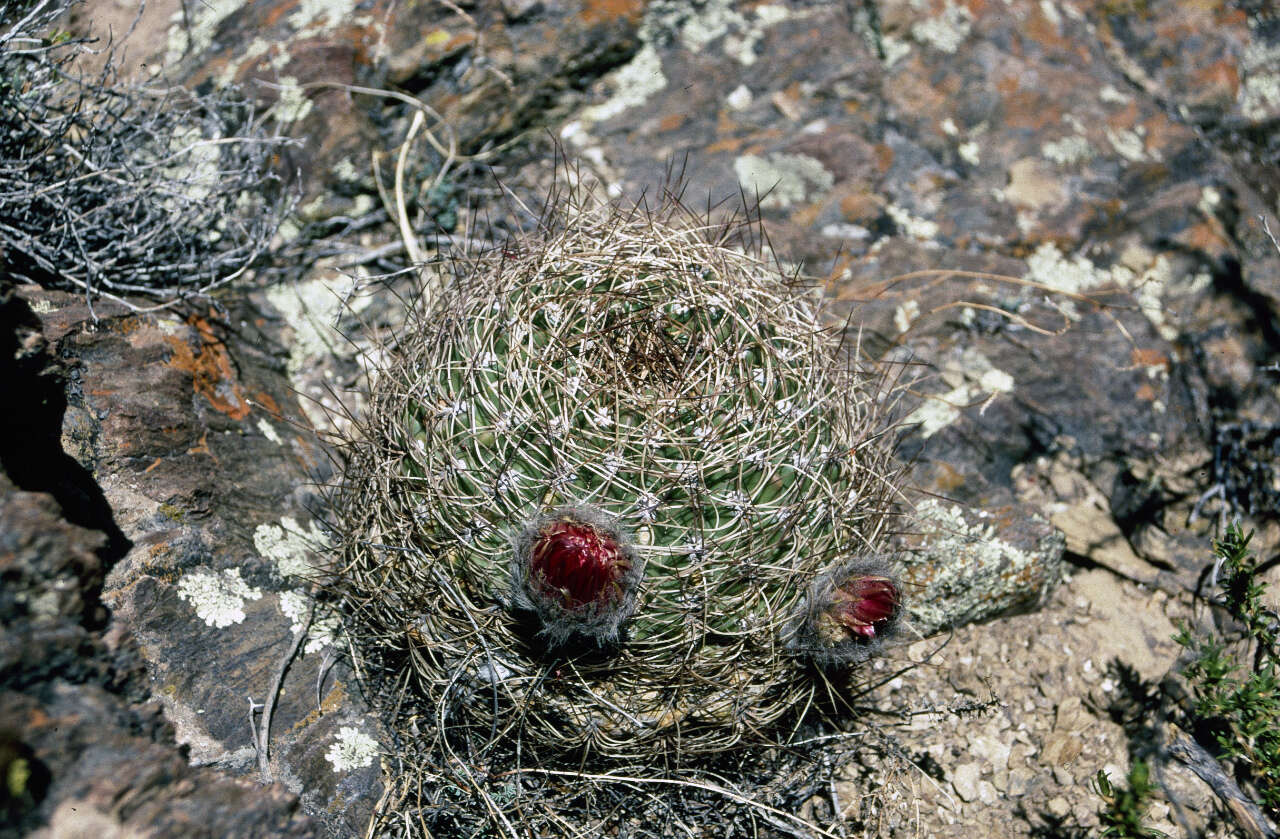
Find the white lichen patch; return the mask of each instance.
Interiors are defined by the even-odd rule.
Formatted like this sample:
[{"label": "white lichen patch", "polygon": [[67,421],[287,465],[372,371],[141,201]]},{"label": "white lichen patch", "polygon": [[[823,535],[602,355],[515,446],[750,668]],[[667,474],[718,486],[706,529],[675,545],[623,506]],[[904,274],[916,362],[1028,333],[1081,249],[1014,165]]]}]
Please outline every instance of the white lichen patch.
[{"label": "white lichen patch", "polygon": [[772,153],[765,157],[747,154],[734,160],[734,168],[739,182],[749,197],[756,195],[764,196],[761,202],[762,206],[784,208],[800,202],[817,199],[834,186],[834,176],[817,159],[801,154]]},{"label": "white lichen patch", "polygon": [[286,18],[295,31],[306,29],[321,32],[331,31],[340,24],[349,23],[358,27],[368,18],[353,15],[360,4],[359,0],[299,0],[296,9]]},{"label": "white lichen patch", "polygon": [[344,310],[345,301],[354,290],[358,281],[355,277],[340,277],[332,285],[318,279],[291,285],[283,284],[272,286],[267,292],[267,298],[294,332],[287,368],[291,377],[297,376],[312,360],[334,352],[346,343],[336,329],[336,321]]},{"label": "white lichen patch", "polygon": [[170,19],[165,65],[176,63],[187,52],[201,53],[212,44],[214,34],[223,20],[243,6],[242,0],[205,0],[174,12]]},{"label": "white lichen patch", "polygon": [[30,306],[33,312],[39,314],[47,314],[56,311],[56,308],[52,302],[46,299],[38,299],[31,302]]},{"label": "white lichen patch", "polygon": [[978,143],[974,141],[968,141],[959,145],[957,151],[961,159],[973,166],[977,166],[980,162],[980,148]]},{"label": "white lichen patch", "polygon": [[278,82],[277,99],[273,112],[278,121],[285,123],[293,123],[301,120],[310,113],[313,104],[299,84],[297,78],[286,76],[280,78]]},{"label": "white lichen patch", "polygon": [[1222,203],[1222,194],[1217,188],[1210,186],[1204,186],[1201,191],[1201,198],[1197,205],[1197,209],[1203,214],[1208,217],[1212,217],[1216,212]]},{"label": "white lichen patch", "polygon": [[306,530],[293,518],[286,516],[281,519],[279,525],[265,524],[259,525],[254,531],[254,545],[261,556],[275,563],[279,574],[283,577],[305,577],[314,572],[314,566],[310,559],[311,555],[330,546],[328,538],[313,520]]},{"label": "white lichen patch", "polygon": [[1113,86],[1109,84],[1103,87],[1099,93],[1100,100],[1105,103],[1122,105],[1127,104],[1131,101],[1131,97],[1125,94]]},{"label": "white lichen patch", "polygon": [[1106,128],[1105,135],[1117,154],[1131,162],[1142,162],[1159,159],[1159,155],[1148,152],[1144,138],[1145,130],[1140,126],[1132,130],[1125,129],[1117,130]]},{"label": "white lichen patch", "polygon": [[342,726],[324,757],[332,764],[334,772],[346,772],[371,766],[380,754],[377,740],[353,726]]},{"label": "white lichen patch", "polygon": [[283,441],[270,422],[263,418],[258,418],[257,427],[266,439],[278,445],[282,445]]},{"label": "white lichen patch", "polygon": [[953,137],[958,136],[959,131],[956,124],[952,118],[949,117],[944,119],[940,126],[941,130],[947,135]]},{"label": "white lichen patch", "polygon": [[[1201,276],[1181,278],[1176,277],[1173,265],[1165,255],[1154,255],[1142,248],[1130,248],[1123,253],[1118,263],[1107,269],[1101,268],[1081,254],[1068,259],[1051,243],[1043,243],[1028,260],[1028,271],[1025,278],[1064,292],[1080,294],[1106,286],[1116,286],[1132,292],[1141,311],[1164,338],[1171,340],[1177,338],[1177,329],[1170,321],[1162,299],[1170,286],[1180,283],[1187,289],[1204,288]],[[1071,317],[1078,317],[1073,301],[1056,301],[1061,311]]]},{"label": "white lichen patch", "polygon": [[904,58],[911,52],[911,46],[907,42],[887,34],[882,37],[880,42],[884,56],[883,63],[886,68],[891,67]]},{"label": "white lichen patch", "polygon": [[958,5],[948,0],[942,13],[918,22],[911,27],[911,34],[918,43],[930,45],[942,52],[954,54],[971,32],[973,16],[967,7]]},{"label": "white lichen patch", "polygon": [[746,110],[752,104],[753,96],[749,88],[745,84],[741,84],[725,98],[725,103],[731,110],[738,111]]},{"label": "white lichen patch", "polygon": [[998,395],[1014,391],[1015,381],[1011,375],[995,367],[990,360],[975,348],[971,347],[944,362],[940,372],[942,380],[951,386],[950,390],[942,394],[927,396],[905,421],[911,424],[918,424],[921,437],[928,438],[958,420],[963,409],[980,404],[979,414],[983,413]]},{"label": "white lichen patch", "polygon": [[645,44],[630,62],[605,77],[605,83],[611,87],[613,94],[604,102],[585,109],[582,114],[583,119],[592,122],[600,122],[616,116],[647,101],[650,97],[666,88],[668,81],[663,72],[661,60],[656,49],[650,44]]},{"label": "white lichen patch", "polygon": [[895,326],[899,334],[904,333],[909,329],[914,321],[919,317],[920,311],[920,307],[918,301],[911,299],[898,306],[895,311],[894,320]]},{"label": "white lichen patch", "polygon": [[1042,15],[1058,29],[1061,29],[1062,19],[1061,14],[1052,0],[1041,0],[1039,5]]},{"label": "white lichen patch", "polygon": [[1086,137],[1078,135],[1072,135],[1046,143],[1041,146],[1041,153],[1044,158],[1063,166],[1072,165],[1088,161],[1096,155],[1094,149]]},{"label": "white lichen patch", "polygon": [[1252,41],[1245,49],[1240,64],[1244,81],[1238,94],[1241,113],[1248,119],[1261,120],[1273,116],[1280,111],[1280,69],[1280,43],[1269,44],[1264,34],[1254,30],[1252,34]]},{"label": "white lichen patch", "polygon": [[938,223],[912,215],[908,210],[900,206],[891,204],[886,209],[887,214],[891,217],[900,230],[906,235],[921,241],[931,241],[936,237],[939,231]]},{"label": "white lichen patch", "polygon": [[1052,241],[1041,244],[1027,261],[1028,271],[1025,278],[1059,291],[1075,294],[1083,293],[1115,282],[1119,279],[1108,270],[1099,268],[1085,256],[1077,255],[1068,260]]},{"label": "white lichen patch", "polygon": [[224,628],[245,621],[244,607],[246,602],[261,599],[263,591],[252,587],[242,579],[240,569],[227,569],[220,574],[207,570],[198,570],[187,573],[178,581],[177,592],[180,598],[191,604],[199,618],[211,627]]},{"label": "white lichen patch", "polygon": [[[317,652],[328,646],[335,646],[340,624],[338,616],[334,614],[317,614],[312,619],[305,644],[303,648],[305,653],[310,654]],[[298,590],[282,592],[279,596],[279,606],[281,613],[291,621],[291,633],[296,634],[304,628],[314,602],[305,592]]]}]

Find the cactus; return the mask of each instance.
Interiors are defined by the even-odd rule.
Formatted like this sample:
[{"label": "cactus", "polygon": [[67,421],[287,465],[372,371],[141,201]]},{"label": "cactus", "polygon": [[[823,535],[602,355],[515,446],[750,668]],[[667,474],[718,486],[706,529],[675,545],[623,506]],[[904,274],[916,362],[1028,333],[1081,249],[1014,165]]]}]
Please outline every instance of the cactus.
[{"label": "cactus", "polygon": [[423,297],[393,351],[381,361],[344,501],[347,563],[340,582],[357,638],[405,654],[419,691],[447,716],[495,733],[517,717],[530,747],[589,749],[615,757],[718,751],[760,734],[813,698],[812,666],[861,661],[894,626],[902,604],[889,567],[856,557],[875,555],[896,488],[886,426],[884,381],[825,323],[811,291],[787,280],[751,250],[733,247],[740,226],[714,227],[671,200],[656,212],[608,206],[578,191],[552,209],[539,233],[464,262],[444,289]]}]

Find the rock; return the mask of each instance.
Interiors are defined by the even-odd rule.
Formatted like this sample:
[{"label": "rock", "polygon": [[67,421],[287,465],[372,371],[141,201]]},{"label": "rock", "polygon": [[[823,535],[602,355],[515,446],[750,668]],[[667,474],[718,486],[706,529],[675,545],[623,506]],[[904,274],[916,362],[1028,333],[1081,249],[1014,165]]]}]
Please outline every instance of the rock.
[{"label": "rock", "polygon": [[[91,470],[129,548],[107,573],[102,596],[117,622],[140,641],[150,681],[192,762],[259,779],[252,725],[309,613],[308,582],[316,574],[312,561],[328,542],[310,512],[317,507],[316,485],[326,480],[327,460],[284,376],[284,361],[237,339],[228,324],[200,316],[138,315],[121,306],[97,305],[95,322],[79,297],[26,288],[22,294],[39,312],[50,353],[70,370],[63,436],[79,459],[76,469]],[[329,651],[336,620],[321,612],[287,670],[272,718],[270,777],[282,781],[328,824],[353,832],[362,830],[379,792],[376,760],[338,765],[324,759],[344,725],[378,735],[350,687],[350,673]],[[251,322],[245,310],[241,331]]]},{"label": "rock", "polygon": [[[103,576],[130,546],[88,471],[60,451],[57,433],[67,402],[62,392],[71,380],[42,337],[39,320],[19,296],[0,290],[0,384],[6,394],[28,394],[28,410],[6,412],[0,440],[0,605],[5,619],[0,631],[0,762],[6,777],[0,835],[69,836],[89,830],[107,835],[266,836],[313,836],[316,825],[297,813],[297,798],[282,787],[239,782],[189,765],[155,702],[148,702],[149,687],[137,646],[124,627],[110,623],[102,602]],[[31,433],[18,435],[12,425],[32,423]]]},{"label": "rock", "polygon": [[[1012,693],[1030,667],[1042,692],[1020,695],[1011,712],[1057,773],[1010,758],[1007,794],[1064,819],[1084,803],[1048,788],[1087,771],[1079,717],[1061,698],[1080,693],[1087,674],[1119,660],[1156,679],[1176,657],[1167,616],[1152,590],[1184,592],[1204,568],[1213,526],[1251,504],[1262,556],[1280,541],[1276,507],[1259,490],[1279,474],[1267,427],[1280,413],[1274,348],[1280,344],[1280,257],[1256,220],[1280,198],[1273,21],[1227,5],[1008,2],[1003,4],[887,0],[873,4],[648,3],[490,0],[469,4],[259,2],[191,5],[187,32],[177,3],[147,5],[134,59],[173,52],[175,78],[203,84],[271,82],[251,89],[306,137],[307,219],[378,218],[368,152],[398,148],[411,118],[404,102],[303,85],[316,81],[395,86],[446,116],[432,133],[486,157],[523,197],[546,187],[550,166],[536,142],[496,146],[527,127],[545,128],[619,196],[653,190],[682,156],[690,203],[759,190],[772,245],[784,261],[818,277],[867,350],[904,377],[905,456],[925,497],[908,572],[920,584],[914,620],[923,632],[1042,607],[1067,557],[1107,568],[1075,574],[1070,593],[1084,603],[977,628],[975,638],[1009,627],[1011,649],[948,667],[969,693],[984,696],[983,676]],[[14,685],[46,685],[65,665],[68,684],[114,683],[132,701],[154,689],[190,754],[244,777],[257,774],[248,728],[249,696],[260,703],[307,607],[304,568],[323,536],[307,485],[326,480],[320,446],[290,388],[324,399],[352,381],[330,326],[337,308],[315,302],[313,281],[355,290],[303,259],[306,283],[226,298],[230,316],[144,314],[99,302],[97,327],[80,300],[32,291],[18,346],[42,329],[68,378],[45,379],[40,392],[68,402],[64,416],[8,411],[3,440],[38,440],[29,453],[7,446],[5,515],[45,524],[22,529],[0,606],[20,617],[0,640],[0,667]],[[335,833],[359,833],[377,795],[376,725],[367,717],[341,664],[331,669],[317,631],[287,673],[273,731],[272,768]],[[141,637],[151,684],[129,676],[128,644],[106,645],[94,580],[104,575],[116,627]],[[30,812],[109,825],[118,814],[76,804],[57,787]],[[1023,822],[1001,803],[964,835],[1025,833]],[[293,806],[271,787],[246,805],[268,824]],[[423,146],[411,155],[414,184],[429,184],[443,157]],[[0,742],[0,760],[45,750],[21,738]],[[208,769],[174,770],[177,786],[193,776],[235,798]],[[102,26],[114,2],[91,0],[81,14]],[[983,276],[896,276],[927,269],[984,272]],[[365,234],[394,249],[394,234],[366,226]],[[968,801],[987,801],[980,775]]]},{"label": "rock", "polygon": [[[540,130],[580,99],[580,92],[605,71],[629,59],[637,49],[635,34],[643,4],[639,1],[547,0],[543,2],[405,3],[391,1],[300,4],[284,0],[262,0],[243,4],[204,4],[180,12],[172,3],[146,8],[130,53],[130,64],[188,86],[238,84],[269,108],[292,135],[304,139],[304,149],[289,162],[301,168],[308,187],[305,218],[315,221],[352,210],[351,188],[371,191],[370,150],[397,147],[406,135],[407,120],[394,122],[394,112],[405,110],[401,100],[368,95],[371,89],[392,88],[423,103],[442,148],[455,143],[458,154],[471,154],[528,130]],[[113,10],[111,0],[97,0],[77,9],[76,19],[102,36],[113,19],[121,32],[133,22]]]},{"label": "rock", "polygon": [[904,552],[900,560],[906,590],[912,593],[906,605],[914,626],[925,636],[959,625],[1032,610],[1040,606],[1061,578],[1063,539],[1049,524],[1025,508],[1010,506],[989,510],[970,509],[928,498],[915,507],[915,530],[900,539]]},{"label": "rock", "polygon": [[957,794],[964,802],[971,802],[979,798],[979,782],[982,771],[982,767],[976,762],[962,764],[951,772],[951,783]]},{"label": "rock", "polygon": [[[1181,650],[1172,640],[1177,630],[1161,608],[1161,600],[1156,597],[1146,597],[1135,606],[1132,598],[1122,599],[1113,582],[1103,570],[1090,570],[1077,573],[1072,586],[1088,600],[1090,611],[1102,625],[1096,635],[1099,639],[1096,649],[1091,652],[1097,662],[1122,661],[1134,668],[1143,679],[1158,680],[1171,667]],[[1126,605],[1118,609],[1121,601]]]},{"label": "rock", "polygon": [[1047,736],[1039,755],[1039,762],[1047,768],[1064,767],[1075,761],[1080,755],[1083,749],[1083,743],[1079,737],[1068,732],[1054,731]]}]

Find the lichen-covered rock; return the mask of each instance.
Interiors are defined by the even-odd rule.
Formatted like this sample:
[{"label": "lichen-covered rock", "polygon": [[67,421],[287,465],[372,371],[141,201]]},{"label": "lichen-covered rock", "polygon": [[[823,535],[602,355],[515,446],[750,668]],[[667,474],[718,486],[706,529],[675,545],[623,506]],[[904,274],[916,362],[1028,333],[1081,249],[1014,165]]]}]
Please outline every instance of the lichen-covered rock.
[{"label": "lichen-covered rock", "polygon": [[[94,320],[81,297],[25,287],[21,293],[35,311],[34,327],[68,375],[55,392],[66,413],[46,423],[54,442],[97,494],[122,546],[99,589],[117,624],[137,638],[152,688],[192,761],[256,779],[260,775],[251,717],[256,721],[297,634],[307,629],[272,712],[269,773],[301,796],[307,807],[332,826],[358,833],[377,797],[377,761],[371,758],[330,762],[325,759],[343,725],[378,734],[350,686],[350,671],[334,662],[333,616],[313,613],[309,593],[315,558],[327,539],[310,514],[315,482],[325,475],[324,451],[284,379],[284,362],[228,332],[220,322],[196,315],[136,314],[117,304],[97,303]],[[242,329],[258,316],[245,310]]]},{"label": "lichen-covered rock", "polygon": [[901,560],[903,582],[911,596],[907,608],[912,627],[925,637],[957,626],[1035,610],[1045,603],[1060,580],[1064,569],[1063,554],[1065,539],[1049,522],[1017,504],[993,509],[966,508],[946,501],[926,499],[915,506],[912,532],[900,538],[905,551]]},{"label": "lichen-covered rock", "polygon": [[58,422],[65,407],[66,368],[49,349],[38,318],[18,295],[7,289],[0,293],[0,389],[30,397],[24,409],[9,411],[0,420],[0,636],[0,770],[5,780],[0,796],[0,836],[67,836],[89,831],[121,835],[250,836],[313,836],[316,825],[297,814],[297,799],[281,787],[233,781],[211,770],[191,768],[150,693],[140,651],[127,628],[111,622],[101,600],[104,575],[130,546],[90,474],[59,449]]}]

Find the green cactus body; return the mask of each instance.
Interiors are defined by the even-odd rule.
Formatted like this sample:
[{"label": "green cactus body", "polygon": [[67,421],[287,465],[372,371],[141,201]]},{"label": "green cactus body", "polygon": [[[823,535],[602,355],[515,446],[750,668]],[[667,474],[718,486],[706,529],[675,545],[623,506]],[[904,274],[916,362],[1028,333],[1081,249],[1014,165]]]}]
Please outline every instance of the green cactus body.
[{"label": "green cactus body", "polygon": [[[390,471],[364,502],[378,506],[379,539],[402,549],[378,562],[380,586],[398,597],[427,694],[479,724],[492,725],[495,689],[504,707],[519,708],[526,740],[559,748],[591,748],[621,757],[671,747],[694,752],[717,751],[776,722],[812,691],[811,678],[786,650],[786,635],[815,577],[874,549],[892,492],[887,447],[877,432],[877,379],[857,371],[809,298],[754,258],[707,239],[701,228],[599,207],[576,212],[544,240],[479,259],[426,309],[378,380],[371,414],[384,419],[370,431]],[[511,615],[512,541],[525,523],[560,505],[589,505],[617,519],[644,565],[635,606],[616,649],[562,660],[539,654],[537,637]]]}]

